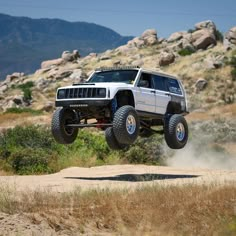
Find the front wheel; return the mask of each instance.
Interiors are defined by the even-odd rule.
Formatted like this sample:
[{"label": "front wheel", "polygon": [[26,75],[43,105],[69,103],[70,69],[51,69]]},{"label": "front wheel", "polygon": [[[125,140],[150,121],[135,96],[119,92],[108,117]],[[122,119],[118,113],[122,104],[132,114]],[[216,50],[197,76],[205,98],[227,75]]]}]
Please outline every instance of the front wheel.
[{"label": "front wheel", "polygon": [[69,127],[66,125],[71,124],[78,122],[77,121],[77,117],[74,111],[69,109],[61,108],[59,108],[54,112],[51,124],[51,128],[52,134],[54,138],[58,143],[63,144],[70,144],[74,142],[77,136],[78,132],[78,128],[73,127]]},{"label": "front wheel", "polygon": [[114,116],[113,123],[113,128],[115,136],[118,142],[122,144],[131,144],[136,140],[139,133],[140,124],[138,116],[136,111],[132,106],[126,105],[117,110]]},{"label": "front wheel", "polygon": [[187,123],[185,119],[182,115],[176,115],[178,114],[171,116],[166,122],[164,129],[165,139],[168,146],[173,149],[179,149],[183,148],[186,144],[188,139],[188,127]]},{"label": "front wheel", "polygon": [[120,150],[125,149],[125,148],[129,146],[128,145],[119,143],[116,138],[114,134],[113,128],[112,127],[108,127],[105,131],[105,138],[108,145],[110,149],[116,150]]}]

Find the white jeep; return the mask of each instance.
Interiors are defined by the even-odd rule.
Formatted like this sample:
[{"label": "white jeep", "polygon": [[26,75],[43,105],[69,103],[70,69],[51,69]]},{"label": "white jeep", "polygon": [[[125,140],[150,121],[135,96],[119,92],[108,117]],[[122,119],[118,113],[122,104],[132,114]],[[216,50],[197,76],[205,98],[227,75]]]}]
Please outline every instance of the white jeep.
[{"label": "white jeep", "polygon": [[[136,67],[116,67],[114,68],[103,68],[95,70],[85,83],[73,84],[72,86],[62,87],[57,90],[56,101],[56,107],[58,107],[53,116],[52,121],[52,133],[56,141],[63,144],[70,144],[76,139],[79,128],[88,127],[96,127],[105,130],[106,141],[111,149],[122,149],[127,147],[135,141],[138,136],[147,137],[155,133],[160,133],[164,134],[166,142],[170,148],[175,149],[183,148],[187,142],[188,136],[188,126],[186,121],[184,115],[188,114],[186,95],[183,87],[181,83],[176,77],[160,72],[156,72]],[[153,127],[160,126],[164,129],[153,129]]]}]

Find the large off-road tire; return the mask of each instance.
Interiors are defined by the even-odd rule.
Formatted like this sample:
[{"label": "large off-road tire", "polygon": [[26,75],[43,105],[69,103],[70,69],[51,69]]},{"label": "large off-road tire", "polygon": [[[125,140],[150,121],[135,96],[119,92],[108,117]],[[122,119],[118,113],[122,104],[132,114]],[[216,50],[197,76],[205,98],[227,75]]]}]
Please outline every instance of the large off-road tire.
[{"label": "large off-road tire", "polygon": [[114,116],[113,123],[113,128],[114,134],[118,142],[122,144],[131,144],[136,140],[139,133],[140,124],[138,115],[134,107],[127,105],[125,105],[117,110]]},{"label": "large off-road tire", "polygon": [[74,142],[77,136],[78,132],[78,128],[71,127],[67,127],[66,125],[71,123],[75,123],[77,119],[75,112],[72,110],[63,108],[59,108],[54,112],[51,124],[51,130],[54,138],[58,143],[63,144],[70,144]]},{"label": "large off-road tire", "polygon": [[128,148],[128,145],[119,143],[116,138],[114,134],[113,128],[112,127],[108,127],[105,131],[105,138],[107,143],[109,147],[110,148],[114,150],[121,150],[126,148],[127,146]]},{"label": "large off-road tire", "polygon": [[166,120],[164,129],[165,139],[168,146],[173,149],[179,149],[183,148],[186,144],[188,139],[188,126],[185,118],[181,115],[174,114],[176,115],[172,115],[169,119]]}]

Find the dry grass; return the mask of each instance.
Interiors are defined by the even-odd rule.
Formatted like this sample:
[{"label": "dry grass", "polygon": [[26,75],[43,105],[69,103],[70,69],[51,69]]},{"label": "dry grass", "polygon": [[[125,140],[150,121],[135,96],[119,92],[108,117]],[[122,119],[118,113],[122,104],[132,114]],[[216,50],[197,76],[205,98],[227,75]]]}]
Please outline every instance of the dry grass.
[{"label": "dry grass", "polygon": [[236,183],[223,186],[214,185],[208,186],[199,186],[191,185],[187,186],[165,187],[157,185],[141,188],[133,191],[123,190],[92,190],[85,192],[78,190],[71,193],[58,194],[50,192],[27,192],[16,195],[14,191],[7,188],[0,189],[0,211],[12,214],[19,214],[28,215],[35,224],[37,224],[37,218],[40,217],[47,220],[52,228],[58,231],[65,228],[73,232],[78,232],[86,233],[88,228],[94,232],[108,232],[112,234],[127,235],[211,235],[221,235],[226,234],[231,235],[235,235],[236,231]]},{"label": "dry grass", "polygon": [[0,129],[12,128],[18,125],[23,125],[42,124],[50,124],[51,120],[51,114],[40,115],[36,116],[26,112],[27,113],[19,113],[21,114],[13,113],[4,113],[0,114]]},{"label": "dry grass", "polygon": [[208,109],[206,112],[205,110],[201,112],[202,111],[194,111],[192,112],[187,116],[186,117],[189,123],[190,122],[195,121],[199,121],[212,120],[220,118],[228,118],[235,119],[236,113],[236,103],[232,104],[230,104],[222,106],[214,107],[212,109]]}]

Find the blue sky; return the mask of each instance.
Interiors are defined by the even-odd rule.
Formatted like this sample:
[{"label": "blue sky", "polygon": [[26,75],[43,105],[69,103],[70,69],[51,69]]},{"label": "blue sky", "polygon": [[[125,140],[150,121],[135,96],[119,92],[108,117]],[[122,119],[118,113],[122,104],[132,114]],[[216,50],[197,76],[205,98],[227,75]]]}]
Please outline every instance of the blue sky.
[{"label": "blue sky", "polygon": [[187,0],[144,0],[140,1],[136,0],[69,0],[42,0],[38,1],[28,0],[0,0],[0,13],[10,14],[16,16],[26,16],[34,18],[58,18],[70,21],[82,21],[96,23],[110,28],[123,35],[128,35],[139,36],[145,29],[154,28],[158,31],[158,36],[163,37],[167,37],[172,33],[177,31],[186,30],[194,27],[194,24],[200,21],[210,19],[215,22],[219,30],[224,32],[236,25],[236,0]]}]

